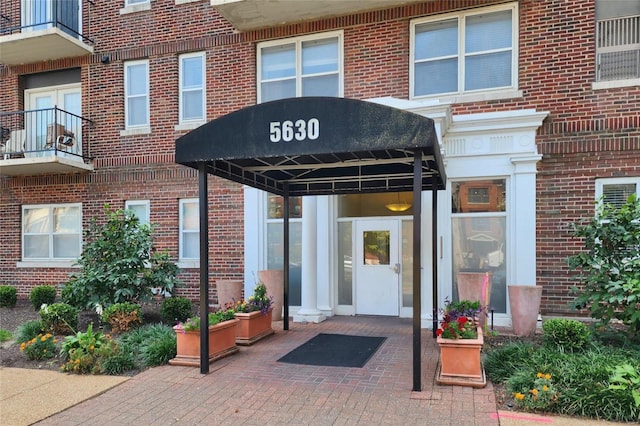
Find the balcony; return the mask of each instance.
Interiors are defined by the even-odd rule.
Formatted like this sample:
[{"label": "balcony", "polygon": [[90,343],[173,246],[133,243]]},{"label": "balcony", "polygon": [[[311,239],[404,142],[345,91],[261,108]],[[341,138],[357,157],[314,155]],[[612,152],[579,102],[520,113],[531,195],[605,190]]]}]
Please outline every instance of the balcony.
[{"label": "balcony", "polygon": [[58,108],[0,113],[0,175],[7,176],[18,176],[65,173],[81,173],[93,170],[92,159],[82,153],[89,153],[91,136],[92,122],[84,118]]},{"label": "balcony", "polygon": [[596,56],[597,66],[596,81],[600,82],[616,80],[636,79],[640,78],[640,16],[630,16],[596,21]]},{"label": "balcony", "polygon": [[[0,63],[9,66],[87,55],[93,53],[93,42],[82,31],[82,3],[92,6],[91,0],[43,0],[24,2],[18,0],[1,0],[0,5]],[[21,11],[20,4],[24,3],[25,7]]]},{"label": "balcony", "polygon": [[331,0],[299,1],[293,2],[289,0],[257,1],[253,0],[210,0],[212,6],[238,30],[245,31],[303,21],[312,20],[328,17],[345,15],[372,10],[378,10],[413,3],[423,2],[425,0],[405,0],[401,2],[394,0],[339,1]]}]

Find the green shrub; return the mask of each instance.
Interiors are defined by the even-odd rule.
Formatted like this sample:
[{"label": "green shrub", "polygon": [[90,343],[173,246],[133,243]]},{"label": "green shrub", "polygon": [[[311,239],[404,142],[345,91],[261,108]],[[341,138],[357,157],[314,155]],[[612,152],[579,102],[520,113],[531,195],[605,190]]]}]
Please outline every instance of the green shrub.
[{"label": "green shrub", "polygon": [[17,300],[17,292],[16,288],[11,286],[4,285],[0,287],[0,307],[8,307],[12,308],[16,306]]},{"label": "green shrub", "polygon": [[128,209],[112,211],[109,206],[105,205],[106,222],[101,224],[93,217],[85,234],[85,243],[78,263],[80,270],[73,274],[61,292],[64,302],[86,309],[94,309],[95,305],[107,306],[123,302],[142,302],[151,298],[151,288],[159,286],[166,289],[172,289],[177,283],[176,275],[178,270],[177,266],[170,261],[167,252],[154,252],[151,237],[152,227],[141,223],[133,211]]},{"label": "green shrub", "polygon": [[137,325],[142,324],[142,313],[140,305],[123,301],[122,303],[117,303],[110,306],[104,310],[101,317],[102,321],[111,324],[112,332],[117,333],[125,332]]},{"label": "green shrub", "polygon": [[193,307],[192,303],[189,299],[182,297],[171,297],[163,300],[161,307],[161,317],[163,322],[169,324],[174,325],[180,322],[186,321],[192,314]]},{"label": "green shrub", "polygon": [[26,342],[21,343],[20,350],[24,352],[28,359],[33,360],[39,360],[51,358],[55,356],[57,349],[56,343],[57,341],[53,335],[49,333],[41,334]]},{"label": "green shrub", "polygon": [[531,343],[525,342],[512,342],[500,348],[490,350],[485,353],[483,362],[485,367],[487,376],[492,382],[501,383],[505,381],[522,368],[523,360],[529,359],[531,355],[536,349]]},{"label": "green shrub", "polygon": [[141,367],[148,367],[167,363],[169,359],[175,357],[176,351],[176,343],[175,332],[170,326],[161,324],[146,324],[120,336],[118,340],[123,350],[133,353],[137,364]]},{"label": "green shrub", "polygon": [[0,343],[3,342],[11,340],[12,336],[12,333],[9,331],[4,329],[0,329]]},{"label": "green shrub", "polygon": [[53,333],[65,335],[75,333],[78,327],[78,310],[74,307],[65,303],[56,303],[43,307],[40,311],[40,315],[44,329]]},{"label": "green shrub", "polygon": [[46,285],[34,287],[30,292],[29,299],[33,306],[36,311],[40,309],[43,304],[49,305],[55,303],[56,293],[56,289],[54,286]]},{"label": "green shrub", "polygon": [[44,328],[43,322],[40,320],[33,320],[24,323],[18,327],[16,337],[16,341],[19,343],[27,342],[43,332]]},{"label": "green shrub", "polygon": [[571,269],[578,271],[581,286],[572,288],[572,292],[577,295],[572,305],[578,309],[588,309],[592,317],[599,321],[597,325],[606,325],[613,320],[619,320],[627,327],[629,336],[640,336],[640,316],[637,306],[640,299],[640,257],[637,252],[640,245],[640,227],[638,221],[640,214],[640,199],[633,193],[623,205],[618,207],[607,203],[606,199],[601,200],[594,217],[589,219],[585,224],[574,224],[574,235],[584,242],[584,251],[569,257],[567,261]]},{"label": "green shrub", "polygon": [[103,373],[109,375],[120,375],[132,370],[136,369],[136,364],[133,352],[124,349],[119,345],[117,345],[111,354],[104,357],[101,361],[100,367]]},{"label": "green shrub", "polygon": [[544,322],[542,327],[543,331],[543,340],[546,346],[561,348],[568,351],[574,351],[583,349],[590,339],[590,332],[585,324],[576,320],[566,319],[549,319]]}]

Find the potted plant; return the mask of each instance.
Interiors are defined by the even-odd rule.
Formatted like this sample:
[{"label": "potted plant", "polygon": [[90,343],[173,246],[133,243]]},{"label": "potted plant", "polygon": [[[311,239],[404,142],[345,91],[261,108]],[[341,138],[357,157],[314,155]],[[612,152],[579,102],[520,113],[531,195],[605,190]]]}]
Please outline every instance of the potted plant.
[{"label": "potted plant", "polygon": [[236,329],[236,344],[247,346],[253,344],[261,339],[274,333],[274,331],[271,326],[272,321],[273,301],[271,297],[267,296],[267,290],[265,284],[260,280],[254,289],[253,295],[246,300],[242,300],[231,304],[231,309],[235,310],[235,318],[239,320]]},{"label": "potted plant", "polygon": [[478,319],[483,310],[478,300],[461,300],[453,303],[446,299],[439,330],[437,330],[437,342],[440,348],[440,363],[437,378],[437,384],[444,384],[477,387],[483,387],[487,384],[481,361],[481,351],[484,341],[481,327]]},{"label": "potted plant", "polygon": [[[208,351],[209,363],[235,353],[239,350],[235,343],[236,325],[238,321],[233,310],[228,309],[210,313],[208,317],[209,325],[209,346]],[[195,317],[179,323],[173,327],[176,335],[177,351],[177,356],[169,361],[170,365],[193,366],[200,366],[200,317]]]}]

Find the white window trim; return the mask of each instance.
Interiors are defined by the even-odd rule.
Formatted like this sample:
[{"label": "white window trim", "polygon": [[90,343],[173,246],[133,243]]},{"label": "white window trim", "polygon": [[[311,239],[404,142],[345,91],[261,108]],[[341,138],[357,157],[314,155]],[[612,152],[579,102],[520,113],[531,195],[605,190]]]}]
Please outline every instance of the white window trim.
[{"label": "white window trim", "polygon": [[189,203],[194,203],[199,204],[199,198],[187,198],[179,200],[179,263],[179,267],[199,267],[200,262],[199,258],[187,258],[183,257],[183,253],[184,249],[183,244],[183,236],[185,232],[196,232],[194,231],[185,231],[183,228],[184,221],[183,212],[183,205]]},{"label": "white window trim", "polygon": [[[410,47],[409,70],[409,99],[424,99],[437,98],[441,101],[456,103],[503,99],[518,97],[522,97],[522,91],[518,91],[519,33],[519,21],[518,2],[469,10],[462,13],[451,13],[413,20],[410,24]],[[512,86],[486,89],[470,90],[461,90],[465,79],[465,71],[464,60],[464,37],[460,27],[460,19],[475,15],[503,11],[512,9],[512,67],[511,71],[512,81]],[[415,61],[415,30],[417,25],[432,22],[438,22],[454,18],[458,19],[458,55],[456,56],[459,60],[458,92],[450,92],[438,94],[414,96],[414,89],[415,73],[414,69]]]},{"label": "white window trim", "polygon": [[600,90],[617,88],[637,86],[640,86],[640,78],[635,78],[633,79],[628,79],[614,80],[595,82],[592,83],[592,90]]},{"label": "white window trim", "polygon": [[[150,133],[150,75],[149,60],[139,60],[135,61],[128,61],[124,63],[124,95],[125,128],[125,132],[130,131],[135,133],[132,134],[138,134],[137,131],[143,131],[146,133]],[[128,104],[129,96],[127,89],[128,75],[130,66],[145,65],[147,70],[146,81],[146,103],[147,123],[136,125],[131,125],[128,123],[129,113],[129,108]]]},{"label": "white window trim", "polygon": [[619,178],[604,178],[596,179],[595,184],[595,197],[597,202],[600,202],[603,195],[603,187],[607,185],[626,184],[636,184],[636,195],[640,198],[640,177],[621,177]]},{"label": "white window trim", "polygon": [[[197,52],[195,53],[191,53],[179,55],[178,61],[179,63],[179,88],[179,125],[191,125],[196,124],[201,125],[206,122],[206,52]],[[202,86],[198,89],[186,89],[190,91],[201,90],[202,92],[202,103],[201,107],[202,111],[202,117],[197,119],[184,119],[183,116],[184,109],[183,102],[183,94],[185,90],[182,84],[183,78],[183,59],[193,58],[197,58],[201,58],[202,65],[201,69],[202,81]]]},{"label": "white window trim", "polygon": [[152,5],[150,4],[151,0],[146,0],[142,2],[130,3],[130,0],[125,0],[124,7],[119,10],[119,12],[121,15],[133,13],[150,10]]},{"label": "white window trim", "polygon": [[145,206],[145,217],[143,218],[139,218],[141,223],[144,224],[150,224],[150,201],[148,200],[126,200],[125,203],[125,209],[128,209],[133,206]]},{"label": "white window trim", "polygon": [[262,49],[270,47],[288,44],[295,44],[296,54],[296,97],[301,97],[302,83],[301,67],[302,63],[301,56],[302,52],[301,47],[302,43],[306,41],[318,40],[332,38],[338,38],[338,71],[339,76],[338,81],[338,97],[343,97],[344,89],[344,33],[342,29],[338,31],[319,33],[310,35],[258,43],[256,56],[257,64],[257,76],[256,80],[257,88],[257,103],[262,103],[262,98],[261,90],[262,76],[261,63]]},{"label": "white window trim", "polygon": [[[56,258],[52,257],[48,258],[37,258],[29,259],[25,258],[24,247],[25,247],[24,236],[24,214],[25,210],[30,209],[45,208],[49,209],[49,214],[51,215],[52,210],[57,207],[77,207],[79,210],[80,230],[78,235],[80,252],[82,252],[83,241],[82,212],[82,203],[61,203],[59,204],[45,204],[23,205],[21,211],[21,228],[20,232],[21,236],[21,261],[17,262],[17,267],[70,267],[75,264],[77,259],[63,258]],[[49,232],[49,243],[51,246],[51,240],[53,233],[52,229]],[[50,255],[54,255],[52,251]]]}]

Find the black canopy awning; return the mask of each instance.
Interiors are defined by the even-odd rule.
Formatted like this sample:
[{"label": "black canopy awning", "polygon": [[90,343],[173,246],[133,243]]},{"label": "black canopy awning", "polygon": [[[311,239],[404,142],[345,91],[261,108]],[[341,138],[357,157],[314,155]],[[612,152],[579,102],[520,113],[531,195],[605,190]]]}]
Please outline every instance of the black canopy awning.
[{"label": "black canopy awning", "polygon": [[445,188],[446,176],[432,120],[419,115],[370,102],[341,98],[319,97],[304,97],[285,99],[251,106],[216,119],[179,138],[176,142],[175,162],[199,170],[200,260],[201,373],[209,372],[208,357],[207,309],[209,305],[208,220],[208,174],[214,175],[283,196],[284,208],[283,244],[284,248],[284,330],[288,329],[289,227],[289,196],[413,191],[413,371],[413,390],[421,391],[421,284],[422,276],[421,253],[421,199],[423,190],[432,190],[432,257],[433,337],[437,322],[437,190]]},{"label": "black canopy awning", "polygon": [[416,152],[422,153],[422,189],[431,189],[434,175],[439,189],[443,189],[446,179],[432,119],[375,103],[350,99],[323,97],[302,97],[263,103],[234,112],[210,122],[179,138],[176,143],[176,162],[194,168],[204,162],[208,173],[284,196],[284,183],[288,182],[288,195],[295,196],[366,192],[411,191],[413,187],[414,166],[413,159]]}]

